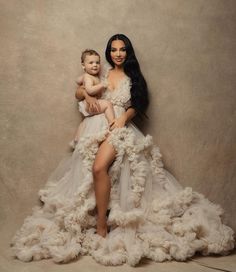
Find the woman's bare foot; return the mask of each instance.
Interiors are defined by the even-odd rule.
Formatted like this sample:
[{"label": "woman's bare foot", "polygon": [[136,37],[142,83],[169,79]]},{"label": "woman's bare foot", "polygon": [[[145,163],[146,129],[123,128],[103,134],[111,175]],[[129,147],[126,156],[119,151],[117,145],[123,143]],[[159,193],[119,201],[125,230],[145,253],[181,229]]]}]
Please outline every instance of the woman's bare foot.
[{"label": "woman's bare foot", "polygon": [[97,231],[96,231],[98,235],[99,235],[105,238],[107,234],[107,225],[106,218],[104,219],[99,219],[98,217],[97,222]]}]

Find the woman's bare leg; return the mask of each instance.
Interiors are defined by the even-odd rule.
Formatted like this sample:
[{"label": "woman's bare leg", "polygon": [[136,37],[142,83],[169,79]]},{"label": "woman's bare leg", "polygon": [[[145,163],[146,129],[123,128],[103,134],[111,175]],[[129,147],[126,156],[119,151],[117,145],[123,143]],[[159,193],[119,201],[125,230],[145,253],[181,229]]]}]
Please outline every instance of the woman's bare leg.
[{"label": "woman's bare leg", "polygon": [[96,202],[98,215],[97,220],[97,234],[101,235],[101,236],[105,237],[107,233],[107,229],[106,214],[109,202],[110,192],[111,188],[110,179],[108,174],[108,170],[112,162],[114,161],[116,152],[112,145],[111,146],[106,139],[100,146],[95,159],[93,167],[93,171],[94,183]]}]

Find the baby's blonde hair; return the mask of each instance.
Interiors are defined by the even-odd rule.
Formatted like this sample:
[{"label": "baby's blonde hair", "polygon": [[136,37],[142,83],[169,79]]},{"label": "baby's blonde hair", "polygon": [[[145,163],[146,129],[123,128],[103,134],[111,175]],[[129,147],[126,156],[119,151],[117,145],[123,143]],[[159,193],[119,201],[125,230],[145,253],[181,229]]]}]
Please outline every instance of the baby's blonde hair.
[{"label": "baby's blonde hair", "polygon": [[99,57],[100,59],[100,56],[95,50],[91,49],[87,49],[83,51],[81,57],[81,63],[84,63],[85,57],[88,56],[94,55]]}]

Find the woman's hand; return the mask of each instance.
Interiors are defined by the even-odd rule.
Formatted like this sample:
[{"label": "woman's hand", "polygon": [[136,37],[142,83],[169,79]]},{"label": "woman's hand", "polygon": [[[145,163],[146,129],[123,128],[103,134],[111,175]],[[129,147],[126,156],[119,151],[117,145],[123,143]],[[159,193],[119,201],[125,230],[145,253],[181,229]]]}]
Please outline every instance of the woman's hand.
[{"label": "woman's hand", "polygon": [[87,93],[84,87],[84,86],[79,85],[77,90],[75,94],[75,97],[80,101],[84,100],[85,99],[87,103],[88,107],[87,106],[87,111],[90,113],[97,113],[101,111],[100,106],[98,102],[97,98],[91,96],[87,94]]},{"label": "woman's hand", "polygon": [[101,112],[101,110],[100,106],[96,97],[92,97],[92,96],[87,95],[86,94],[85,99],[87,103],[87,111],[90,113],[96,113]]},{"label": "woman's hand", "polygon": [[131,108],[128,108],[126,112],[125,112],[119,117],[113,120],[113,121],[110,125],[110,130],[112,130],[116,128],[121,128],[125,126],[136,114],[136,112],[134,108],[130,107]]},{"label": "woman's hand", "polygon": [[122,115],[119,117],[113,120],[113,121],[110,125],[110,130],[112,130],[116,128],[121,128],[125,126],[126,124],[126,115],[122,114],[124,115]]}]

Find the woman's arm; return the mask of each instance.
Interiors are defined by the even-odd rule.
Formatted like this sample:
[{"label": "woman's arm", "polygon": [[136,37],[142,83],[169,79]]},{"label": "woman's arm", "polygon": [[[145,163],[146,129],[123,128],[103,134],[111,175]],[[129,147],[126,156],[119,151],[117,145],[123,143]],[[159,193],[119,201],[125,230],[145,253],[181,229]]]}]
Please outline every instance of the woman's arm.
[{"label": "woman's arm", "polygon": [[131,108],[128,108],[126,112],[124,112],[121,116],[117,118],[111,123],[110,128],[112,131],[115,128],[121,128],[125,126],[136,114],[136,112],[134,108],[130,107]]}]

